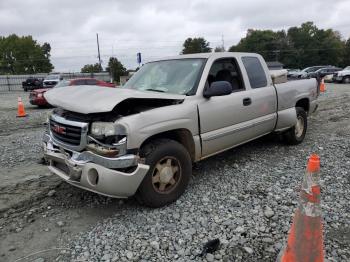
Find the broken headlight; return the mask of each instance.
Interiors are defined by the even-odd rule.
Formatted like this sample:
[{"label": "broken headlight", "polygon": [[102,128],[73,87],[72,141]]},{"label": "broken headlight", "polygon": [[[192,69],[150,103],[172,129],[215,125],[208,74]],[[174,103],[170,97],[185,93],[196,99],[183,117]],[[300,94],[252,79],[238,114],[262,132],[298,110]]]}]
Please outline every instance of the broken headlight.
[{"label": "broken headlight", "polygon": [[117,134],[116,125],[112,122],[93,122],[91,126],[91,133],[92,135],[97,137],[106,136],[110,136],[115,135]]},{"label": "broken headlight", "polygon": [[126,137],[126,130],[124,126],[110,122],[94,122],[91,126],[91,136],[89,136],[89,142],[87,146],[87,149],[101,155],[112,157],[118,156],[122,155],[126,153],[126,146],[127,142]]}]

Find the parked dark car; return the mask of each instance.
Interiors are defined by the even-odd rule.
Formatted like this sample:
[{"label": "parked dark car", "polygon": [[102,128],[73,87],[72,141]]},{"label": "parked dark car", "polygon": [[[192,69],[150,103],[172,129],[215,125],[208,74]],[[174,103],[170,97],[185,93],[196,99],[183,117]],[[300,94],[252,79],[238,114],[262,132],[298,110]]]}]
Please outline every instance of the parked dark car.
[{"label": "parked dark car", "polygon": [[308,77],[313,78],[320,77],[322,78],[326,76],[331,75],[333,76],[333,74],[343,69],[337,67],[331,66],[333,67],[327,67],[319,69],[313,72],[308,73]]},{"label": "parked dark car", "polygon": [[36,89],[43,88],[43,80],[38,78],[33,77],[29,77],[24,81],[22,83],[22,87],[25,92],[29,91],[27,90],[32,90]]}]

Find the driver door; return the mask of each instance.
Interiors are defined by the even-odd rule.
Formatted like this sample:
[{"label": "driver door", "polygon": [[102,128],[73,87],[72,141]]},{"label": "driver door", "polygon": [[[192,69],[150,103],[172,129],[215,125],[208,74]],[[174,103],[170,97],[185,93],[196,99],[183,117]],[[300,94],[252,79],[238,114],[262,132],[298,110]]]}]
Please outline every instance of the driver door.
[{"label": "driver door", "polygon": [[255,110],[250,101],[249,90],[245,89],[239,68],[234,58],[224,59],[220,59],[214,62],[208,76],[207,87],[214,81],[229,81],[233,87],[233,91],[230,95],[213,97],[204,100],[198,105],[200,118],[200,124],[202,143],[202,157],[206,157],[244,142],[255,137],[256,133],[254,128]]}]

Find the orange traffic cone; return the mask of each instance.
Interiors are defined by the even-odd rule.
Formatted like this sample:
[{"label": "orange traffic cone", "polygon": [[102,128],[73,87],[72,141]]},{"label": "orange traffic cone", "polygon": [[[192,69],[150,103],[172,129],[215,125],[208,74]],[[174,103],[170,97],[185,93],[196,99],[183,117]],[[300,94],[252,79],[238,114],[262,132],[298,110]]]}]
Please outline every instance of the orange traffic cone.
[{"label": "orange traffic cone", "polygon": [[322,79],[320,85],[320,92],[325,92],[326,90],[326,86],[324,82],[324,79]]},{"label": "orange traffic cone", "polygon": [[21,99],[21,97],[18,97],[18,110],[17,117],[25,117],[28,115],[25,112],[24,105]]},{"label": "orange traffic cone", "polygon": [[320,199],[320,189],[319,180],[320,160],[318,155],[314,154],[310,156],[301,189],[300,200],[299,206],[296,211],[291,229],[289,233],[288,242],[284,249],[282,249],[277,259],[280,262],[324,262],[323,241],[323,229],[321,216]]}]

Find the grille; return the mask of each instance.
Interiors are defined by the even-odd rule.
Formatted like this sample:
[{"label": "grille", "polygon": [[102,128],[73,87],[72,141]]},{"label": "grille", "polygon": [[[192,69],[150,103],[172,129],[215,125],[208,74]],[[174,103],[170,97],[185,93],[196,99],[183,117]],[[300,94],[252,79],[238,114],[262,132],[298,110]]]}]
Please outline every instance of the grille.
[{"label": "grille", "polygon": [[65,143],[75,145],[75,146],[80,145],[81,137],[81,133],[82,131],[80,127],[72,126],[65,124],[60,123],[50,119],[50,129],[54,137],[59,140]]}]

